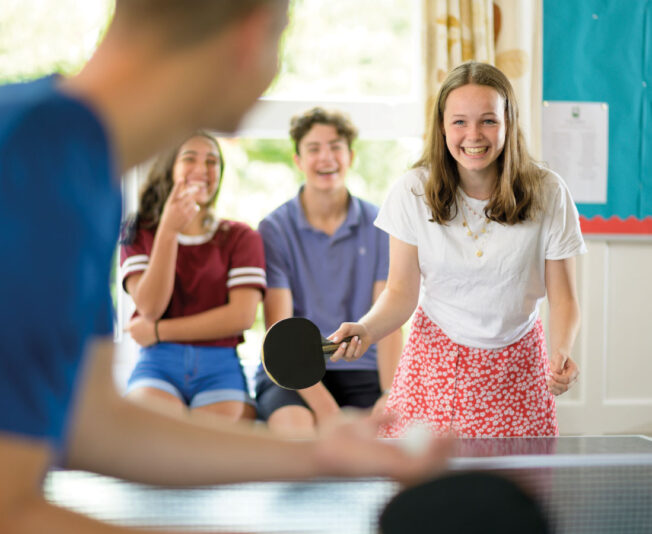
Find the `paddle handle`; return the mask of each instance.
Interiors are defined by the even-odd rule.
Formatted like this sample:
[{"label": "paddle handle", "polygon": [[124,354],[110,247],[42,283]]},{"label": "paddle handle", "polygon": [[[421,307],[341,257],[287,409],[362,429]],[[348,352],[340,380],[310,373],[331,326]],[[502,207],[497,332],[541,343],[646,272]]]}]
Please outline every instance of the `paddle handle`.
[{"label": "paddle handle", "polygon": [[338,348],[342,342],[349,342],[353,336],[349,336],[338,342],[334,343],[322,336],[321,340],[322,348],[325,358],[329,358],[331,354],[335,352]]}]

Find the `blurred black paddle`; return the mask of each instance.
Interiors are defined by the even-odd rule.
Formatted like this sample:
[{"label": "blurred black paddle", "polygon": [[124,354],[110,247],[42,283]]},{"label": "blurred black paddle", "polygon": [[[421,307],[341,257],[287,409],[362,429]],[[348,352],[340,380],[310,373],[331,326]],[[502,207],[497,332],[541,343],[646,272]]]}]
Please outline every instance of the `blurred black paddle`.
[{"label": "blurred black paddle", "polygon": [[470,472],[446,475],[404,490],[392,498],[381,513],[379,525],[381,534],[416,534],[445,533],[474,534],[548,534],[550,530],[548,523],[537,502],[515,483],[499,475],[483,472]]}]

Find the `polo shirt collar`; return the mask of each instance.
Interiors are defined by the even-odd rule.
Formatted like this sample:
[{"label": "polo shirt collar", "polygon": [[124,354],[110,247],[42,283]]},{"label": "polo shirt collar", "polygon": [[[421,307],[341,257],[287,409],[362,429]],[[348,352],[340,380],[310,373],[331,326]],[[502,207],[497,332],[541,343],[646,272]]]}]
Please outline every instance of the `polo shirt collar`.
[{"label": "polo shirt collar", "polygon": [[296,218],[297,227],[302,230],[312,230],[313,228],[308,222],[303,209],[300,198],[302,192],[304,188],[303,184],[299,190],[297,194],[291,201],[294,213],[294,217]]},{"label": "polo shirt collar", "polygon": [[[351,233],[351,229],[359,225],[361,216],[361,210],[358,199],[350,194],[347,189],[349,197],[349,205],[346,219],[331,238],[335,239],[345,236]],[[294,210],[298,228],[302,230],[310,230],[315,231],[314,227],[310,225],[304,213],[300,198],[304,186],[302,185],[297,194],[291,201]]]}]

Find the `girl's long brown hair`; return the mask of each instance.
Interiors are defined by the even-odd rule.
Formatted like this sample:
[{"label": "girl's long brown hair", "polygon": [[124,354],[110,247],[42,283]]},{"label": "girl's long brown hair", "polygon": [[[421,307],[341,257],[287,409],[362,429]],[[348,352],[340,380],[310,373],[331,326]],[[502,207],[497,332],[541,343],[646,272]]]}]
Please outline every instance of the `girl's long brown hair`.
[{"label": "girl's long brown hair", "polygon": [[[220,165],[217,189],[208,204],[213,204],[218,196],[222,180],[224,168],[224,162],[221,148],[219,142],[209,131],[200,130],[195,132],[177,146],[158,155],[151,166],[144,184],[141,190],[137,213],[128,218],[123,227],[121,243],[128,244],[133,241],[137,228],[143,228],[152,229],[158,227],[165,203],[173,187],[173,168],[181,146],[190,139],[196,137],[204,137],[211,141],[216,147],[219,155]],[[212,221],[213,216],[209,213],[204,223],[207,227]]]},{"label": "girl's long brown hair", "polygon": [[544,173],[529,154],[518,122],[518,109],[511,83],[500,70],[488,64],[471,61],[457,66],[447,76],[440,89],[434,106],[424,152],[412,168],[424,168],[430,173],[425,186],[425,200],[432,214],[431,221],[444,224],[453,219],[457,213],[457,191],[460,181],[457,164],[447,148],[443,130],[443,117],[447,98],[453,90],[468,84],[484,85],[495,89],[504,100],[506,131],[504,148],[497,160],[498,168],[498,179],[484,213],[490,220],[511,225],[534,218],[542,206],[542,181]]}]

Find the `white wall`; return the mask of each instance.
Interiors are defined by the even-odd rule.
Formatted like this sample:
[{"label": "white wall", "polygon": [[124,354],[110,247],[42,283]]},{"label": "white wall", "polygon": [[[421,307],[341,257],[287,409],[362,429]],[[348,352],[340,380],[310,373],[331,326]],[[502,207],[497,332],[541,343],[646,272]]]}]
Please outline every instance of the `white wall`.
[{"label": "white wall", "polygon": [[566,434],[652,433],[652,240],[612,239],[598,239],[587,237],[588,253],[578,260],[578,288],[582,314],[582,325],[573,353],[581,372],[579,382],[573,390],[558,399],[558,412],[560,432]]}]

